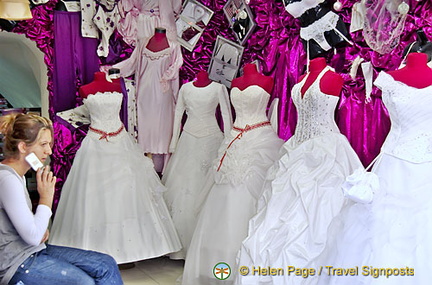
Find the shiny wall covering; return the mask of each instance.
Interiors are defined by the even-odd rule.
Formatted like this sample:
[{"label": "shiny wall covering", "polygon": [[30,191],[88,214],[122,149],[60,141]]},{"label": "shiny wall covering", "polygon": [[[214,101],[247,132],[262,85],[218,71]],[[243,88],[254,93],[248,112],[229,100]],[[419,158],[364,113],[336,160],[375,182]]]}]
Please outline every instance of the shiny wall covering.
[{"label": "shiny wall covering", "polygon": [[[382,55],[369,48],[365,42],[361,30],[350,34],[354,45],[346,44],[328,52],[325,56],[328,62],[344,79],[344,86],[336,113],[337,122],[341,132],[345,134],[365,166],[377,155],[390,127],[390,123],[387,112],[381,101],[381,93],[375,86],[372,91],[372,97],[369,103],[365,103],[365,81],[360,68],[354,80],[348,75],[353,60],[358,56],[372,63],[374,80],[380,70],[395,70],[402,60],[401,55],[404,47],[416,39],[416,29],[423,28],[428,38],[432,41],[432,1],[420,0],[409,0],[410,8],[400,43],[392,52]],[[264,73],[273,77],[276,82],[271,96],[280,98],[279,115],[279,136],[285,140],[289,139],[294,133],[296,122],[296,111],[291,99],[290,90],[304,72],[307,63],[306,54],[299,38],[299,22],[285,11],[280,0],[250,0],[250,6],[256,18],[257,26],[253,34],[246,43],[242,64],[259,59]],[[234,41],[236,41],[222,10],[226,0],[197,0],[216,12],[210,22],[192,53],[183,48],[184,64],[180,71],[181,83],[191,81],[199,70],[206,70],[209,64],[216,37],[220,35]],[[61,94],[53,94],[52,77],[54,54],[53,12],[56,1],[49,2],[32,8],[33,19],[18,22],[12,32],[21,33],[34,41],[45,55],[45,61],[48,67],[50,101],[61,98]],[[57,189],[61,189],[75,154],[86,131],[85,128],[72,130],[57,122],[54,115],[54,110],[50,107],[50,114],[55,123],[56,144],[52,158],[54,171],[58,178]],[[110,40],[110,55],[100,63],[105,64],[112,64],[128,57],[132,49],[124,43],[116,33]],[[359,1],[349,0],[340,0],[344,8],[337,12],[349,28],[353,4]],[[55,205],[58,201],[59,193],[57,192]]]}]

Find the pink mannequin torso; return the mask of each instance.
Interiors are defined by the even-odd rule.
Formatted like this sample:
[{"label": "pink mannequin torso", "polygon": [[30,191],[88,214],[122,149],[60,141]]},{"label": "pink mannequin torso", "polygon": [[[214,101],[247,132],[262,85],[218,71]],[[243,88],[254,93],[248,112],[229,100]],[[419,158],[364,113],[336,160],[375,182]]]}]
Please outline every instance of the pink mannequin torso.
[{"label": "pink mannequin torso", "polygon": [[94,94],[98,92],[122,92],[120,81],[120,79],[112,79],[112,82],[107,81],[106,78],[106,73],[102,72],[95,72],[94,77],[94,79],[91,83],[84,85],[79,88],[79,95],[83,98],[87,98],[87,96]]},{"label": "pink mannequin torso", "polygon": [[273,84],[274,82],[272,77],[263,75],[258,72],[255,64],[246,64],[243,69],[244,71],[244,75],[240,77],[233,79],[232,83],[231,88],[236,87],[243,90],[252,85],[256,85],[261,87],[265,90],[270,94],[273,88]]},{"label": "pink mannequin torso", "polygon": [[166,49],[170,47],[168,40],[166,36],[166,30],[162,28],[156,28],[155,30],[155,34],[151,37],[147,44],[146,48],[153,52],[158,52]]},{"label": "pink mannequin torso", "polygon": [[401,69],[393,71],[389,71],[388,74],[392,76],[396,80],[404,83],[410,86],[417,88],[424,88],[432,85],[432,70],[427,64],[427,55],[423,53],[410,53],[407,57],[407,65]]},{"label": "pink mannequin torso", "polygon": [[[342,89],[343,81],[342,77],[338,74],[330,70],[328,70],[322,77],[320,83],[320,90],[324,93],[328,95],[339,96]],[[327,65],[327,64],[324,58],[319,57],[314,59],[310,61],[309,68],[309,74],[304,84],[301,89],[301,93],[303,97],[307,90],[317,78],[320,73]],[[307,75],[306,73],[305,75],[301,76],[300,81]]]},{"label": "pink mannequin torso", "polygon": [[209,85],[212,81],[209,79],[208,74],[207,72],[202,70],[198,72],[196,79],[193,83],[194,86],[197,87],[205,87]]}]

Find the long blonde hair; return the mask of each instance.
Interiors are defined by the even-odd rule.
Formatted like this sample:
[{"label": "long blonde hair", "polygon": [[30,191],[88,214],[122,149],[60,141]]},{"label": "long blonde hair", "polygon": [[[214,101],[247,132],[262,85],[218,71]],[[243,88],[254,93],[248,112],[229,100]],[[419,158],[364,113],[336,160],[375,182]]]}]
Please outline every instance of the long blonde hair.
[{"label": "long blonde hair", "polygon": [[19,153],[18,145],[21,141],[29,145],[34,144],[39,138],[41,130],[47,129],[51,131],[51,135],[53,135],[53,128],[51,120],[32,113],[25,114],[17,113],[13,113],[0,117],[0,132],[3,136],[4,146],[3,150],[6,157],[10,157],[17,158]]}]

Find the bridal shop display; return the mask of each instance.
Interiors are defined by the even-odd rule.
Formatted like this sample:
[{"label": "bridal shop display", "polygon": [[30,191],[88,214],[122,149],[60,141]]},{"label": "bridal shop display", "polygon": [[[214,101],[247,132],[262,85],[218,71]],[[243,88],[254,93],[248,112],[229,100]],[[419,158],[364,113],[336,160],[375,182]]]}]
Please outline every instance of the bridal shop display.
[{"label": "bridal shop display", "polygon": [[[40,86],[39,109],[53,121],[53,151],[49,162],[56,177],[52,222],[48,244],[106,252],[122,265],[157,257],[184,260],[183,274],[177,277],[177,284],[189,285],[292,284],[428,284],[431,225],[428,216],[432,211],[430,203],[432,148],[431,113],[432,83],[432,2],[411,0],[138,0],[98,1],[90,0],[0,1],[0,78],[2,106],[25,112],[25,106],[17,106],[30,98],[28,93],[17,101],[17,77],[25,83],[36,80]],[[31,41],[41,54],[37,57],[20,54],[21,48],[13,50],[11,40],[18,40],[25,38],[21,46]],[[358,269],[347,277],[322,268]],[[280,268],[279,274],[262,274],[257,268]],[[309,271],[308,277],[289,271],[290,267]]]}]

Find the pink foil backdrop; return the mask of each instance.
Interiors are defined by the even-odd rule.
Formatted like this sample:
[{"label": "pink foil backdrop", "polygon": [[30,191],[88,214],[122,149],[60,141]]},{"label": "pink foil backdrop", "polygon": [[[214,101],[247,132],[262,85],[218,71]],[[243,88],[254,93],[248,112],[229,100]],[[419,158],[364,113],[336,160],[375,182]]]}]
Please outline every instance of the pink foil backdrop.
[{"label": "pink foil backdrop", "polygon": [[[375,78],[380,70],[395,70],[400,62],[403,48],[409,43],[415,40],[415,31],[420,28],[424,29],[428,38],[432,39],[432,2],[409,0],[410,10],[401,39],[400,45],[389,54],[381,55],[371,50],[364,41],[361,31],[351,34],[354,46],[346,46],[330,52],[325,56],[330,64],[345,80],[344,85],[336,115],[337,122],[342,133],[345,134],[362,161],[366,165],[376,156],[389,130],[390,124],[387,112],[381,101],[379,89],[373,87],[372,102],[365,103],[364,80],[360,69],[354,81],[348,74],[352,62],[358,55],[373,64]],[[279,136],[286,140],[293,135],[296,123],[296,110],[290,98],[290,90],[305,71],[306,56],[299,38],[299,22],[285,11],[281,1],[269,0],[250,0],[250,6],[256,18],[257,28],[246,44],[242,64],[260,59],[264,74],[274,77],[275,84],[272,96],[280,98],[279,115]],[[218,35],[234,40],[233,34],[228,27],[228,23],[222,10],[227,0],[197,0],[216,12],[192,53],[183,48],[184,64],[180,71],[181,83],[193,80],[198,71],[208,68],[216,37]],[[33,19],[19,22],[13,32],[25,34],[29,38],[34,41],[45,55],[45,61],[48,67],[48,89],[52,101],[52,82],[53,38],[53,10],[57,1],[53,1],[32,8]],[[55,123],[55,135],[56,143],[53,155],[53,167],[58,179],[57,189],[60,190],[69,170],[76,152],[85,133],[85,129],[70,130],[59,123]],[[129,56],[132,49],[122,42],[117,34],[110,39],[112,55],[102,62],[111,64]],[[337,12],[349,27],[351,17],[351,7],[358,1],[350,0],[342,0],[343,11]],[[51,117],[55,119],[52,108],[50,110]],[[55,204],[58,202],[59,192],[57,192]]]}]

